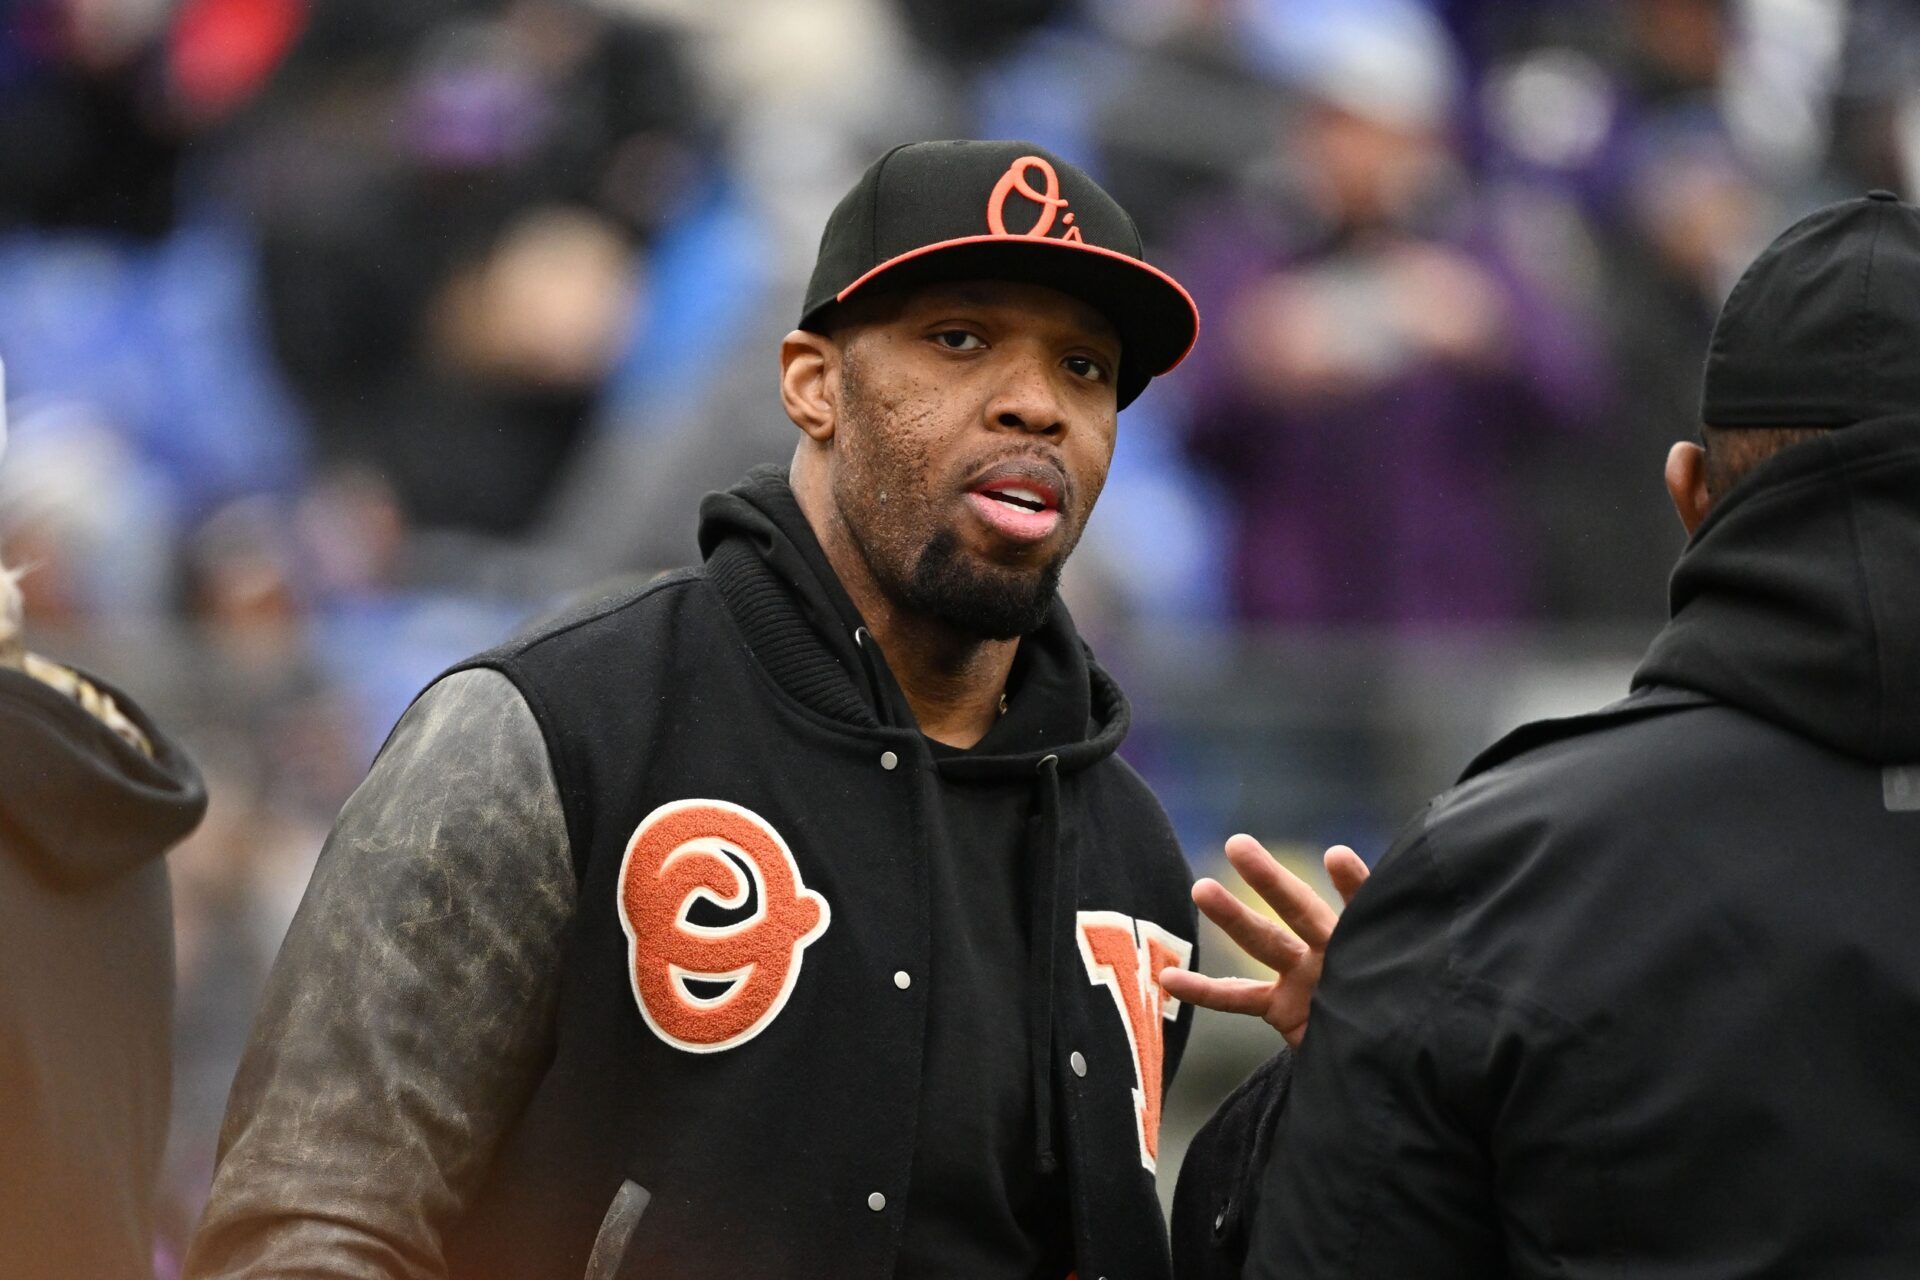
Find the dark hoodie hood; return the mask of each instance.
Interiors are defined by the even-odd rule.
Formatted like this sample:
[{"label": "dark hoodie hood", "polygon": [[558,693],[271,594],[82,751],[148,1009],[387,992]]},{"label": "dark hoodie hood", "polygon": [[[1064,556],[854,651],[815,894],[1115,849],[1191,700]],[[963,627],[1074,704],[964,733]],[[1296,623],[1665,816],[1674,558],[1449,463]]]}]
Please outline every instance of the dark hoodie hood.
[{"label": "dark hoodie hood", "polygon": [[190,759],[121,691],[88,675],[146,735],[155,753],[150,760],[65,694],[23,673],[0,669],[0,856],[18,857],[49,883],[66,890],[85,889],[114,880],[163,855],[197,826],[207,805],[203,781]]},{"label": "dark hoodie hood", "polygon": [[[707,496],[700,509],[699,544],[709,575],[743,625],[757,658],[781,686],[808,707],[851,726],[902,728],[915,726],[910,708],[799,507],[783,467],[767,466],[755,469],[732,490]],[[1009,710],[978,745],[966,752],[936,752],[940,773],[956,782],[1031,777],[1040,760],[1054,755],[1063,774],[1085,769],[1112,755],[1124,738],[1131,718],[1127,701],[1115,682],[1096,665],[1057,596],[1042,626],[1022,640],[1009,685]]]},{"label": "dark hoodie hood", "polygon": [[1920,761],[1920,414],[1862,423],[1783,451],[1761,465],[1724,497],[1703,522],[1677,564],[1670,586],[1671,622],[1655,640],[1634,679],[1634,685],[1668,685],[1697,690],[1856,757],[1883,764]]}]

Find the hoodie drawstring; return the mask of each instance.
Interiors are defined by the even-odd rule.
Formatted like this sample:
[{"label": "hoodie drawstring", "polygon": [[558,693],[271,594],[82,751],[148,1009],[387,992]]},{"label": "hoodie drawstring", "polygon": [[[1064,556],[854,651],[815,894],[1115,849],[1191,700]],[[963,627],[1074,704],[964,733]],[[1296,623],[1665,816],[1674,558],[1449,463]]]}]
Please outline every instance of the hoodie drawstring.
[{"label": "hoodie drawstring", "polygon": [[877,642],[865,626],[858,626],[853,633],[853,639],[860,656],[868,687],[868,695],[877,719],[884,727],[894,727],[891,701],[885,695],[885,686],[878,665],[880,659]]},{"label": "hoodie drawstring", "polygon": [[[1029,862],[1032,888],[1027,982],[1030,1071],[1036,1118],[1036,1169],[1044,1176],[1058,1171],[1060,1162],[1054,1147],[1053,1046],[1056,964],[1061,944],[1060,903],[1073,901],[1077,886],[1077,866],[1071,846],[1062,842],[1060,827],[1061,792],[1058,755],[1048,754],[1038,761],[1034,808],[1028,822]],[[852,633],[882,725],[890,724],[890,700],[881,693],[887,685],[880,664],[884,660],[871,633],[863,625]]]},{"label": "hoodie drawstring", "polygon": [[1043,1176],[1052,1174],[1060,1167],[1053,1141],[1052,1049],[1055,991],[1055,963],[1060,943],[1058,906],[1063,897],[1063,884],[1069,893],[1077,873],[1070,850],[1064,849],[1060,837],[1060,789],[1058,756],[1049,754],[1039,762],[1036,800],[1032,831],[1033,887],[1028,980],[1030,1063],[1036,1111],[1036,1167]]}]

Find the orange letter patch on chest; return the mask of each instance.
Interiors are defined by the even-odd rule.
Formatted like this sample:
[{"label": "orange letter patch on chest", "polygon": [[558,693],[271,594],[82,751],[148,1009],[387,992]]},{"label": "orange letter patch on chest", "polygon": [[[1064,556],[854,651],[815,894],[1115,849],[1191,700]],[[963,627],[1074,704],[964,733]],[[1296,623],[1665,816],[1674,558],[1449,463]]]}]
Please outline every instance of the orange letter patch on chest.
[{"label": "orange letter patch on chest", "polygon": [[[797,863],[782,837],[758,814],[722,800],[683,800],[660,806],[640,824],[629,842],[618,877],[618,910],[629,944],[629,973],[640,1012],[648,1027],[666,1043],[693,1053],[712,1053],[736,1047],[763,1032],[784,1008],[799,978],[805,948],[824,934],[831,918],[827,900],[801,882]],[[715,925],[695,924],[688,918],[692,907],[702,898],[723,909],[753,908],[745,918]],[[720,990],[696,994],[689,982]]]},{"label": "orange letter patch on chest", "polygon": [[1149,1171],[1156,1170],[1163,1087],[1164,1023],[1178,1016],[1179,1002],[1166,995],[1157,977],[1164,967],[1188,967],[1194,945],[1147,920],[1137,920],[1116,911],[1077,912],[1077,939],[1082,959],[1091,984],[1109,989],[1125,1029],[1137,1082],[1133,1092],[1142,1164]]}]

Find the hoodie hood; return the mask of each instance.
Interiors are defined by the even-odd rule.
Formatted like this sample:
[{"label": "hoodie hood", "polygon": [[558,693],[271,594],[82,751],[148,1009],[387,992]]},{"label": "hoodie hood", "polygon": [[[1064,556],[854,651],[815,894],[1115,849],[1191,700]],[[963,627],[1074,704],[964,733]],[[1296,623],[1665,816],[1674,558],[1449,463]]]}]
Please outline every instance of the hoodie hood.
[{"label": "hoodie hood", "polygon": [[19,671],[0,669],[0,853],[21,858],[50,884],[74,891],[113,881],[163,855],[197,826],[207,805],[204,784],[192,761],[122,692],[90,675],[86,678],[107,694],[147,737],[155,753],[150,760],[65,694]]},{"label": "hoodie hood", "polygon": [[[707,496],[700,509],[699,544],[710,577],[743,627],[757,659],[789,694],[818,712],[854,727],[914,728],[916,720],[879,649],[838,579],[793,494],[784,467],[757,467],[733,489]],[[1008,710],[978,745],[964,752],[936,751],[940,773],[956,781],[989,781],[1032,776],[1042,759],[1056,756],[1060,773],[1075,773],[1111,756],[1126,735],[1131,711],[1117,684],[1094,662],[1057,595],[1042,626],[1023,639],[1008,683]]]},{"label": "hoodie hood", "polygon": [[1783,451],[1758,467],[1715,506],[1678,561],[1670,586],[1671,622],[1653,642],[1633,685],[1673,685],[1702,692],[1851,755],[1882,764],[1920,761],[1920,414],[1865,422]]}]

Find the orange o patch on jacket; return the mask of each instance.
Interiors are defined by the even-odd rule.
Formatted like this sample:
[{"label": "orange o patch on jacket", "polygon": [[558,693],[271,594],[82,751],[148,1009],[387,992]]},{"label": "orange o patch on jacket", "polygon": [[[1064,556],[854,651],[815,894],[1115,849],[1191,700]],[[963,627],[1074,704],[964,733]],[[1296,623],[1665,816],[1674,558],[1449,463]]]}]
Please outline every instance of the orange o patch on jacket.
[{"label": "orange o patch on jacket", "polygon": [[[802,884],[797,863],[782,837],[759,815],[726,801],[695,799],[664,804],[643,820],[628,843],[617,883],[619,915],[629,942],[629,972],[639,1010],[648,1027],[666,1043],[689,1052],[708,1053],[734,1048],[763,1032],[782,1011],[799,979],[805,948],[825,933],[831,917],[827,900]],[[692,906],[702,898],[729,910],[755,905],[746,918],[718,925],[697,925],[688,919]],[[715,994],[696,994],[689,982],[723,988]]]}]

